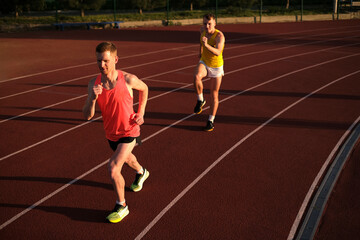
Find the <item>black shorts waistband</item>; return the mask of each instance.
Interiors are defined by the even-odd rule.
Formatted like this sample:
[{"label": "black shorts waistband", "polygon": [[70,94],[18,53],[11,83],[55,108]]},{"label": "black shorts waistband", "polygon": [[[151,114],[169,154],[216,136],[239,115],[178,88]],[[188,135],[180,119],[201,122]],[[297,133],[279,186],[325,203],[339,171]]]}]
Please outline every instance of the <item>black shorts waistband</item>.
[{"label": "black shorts waistband", "polygon": [[121,138],[117,141],[114,141],[108,140],[110,146],[113,151],[116,151],[118,145],[122,143],[130,143],[134,141],[135,140],[138,145],[142,145],[141,138],[140,136],[137,137],[125,137]]}]

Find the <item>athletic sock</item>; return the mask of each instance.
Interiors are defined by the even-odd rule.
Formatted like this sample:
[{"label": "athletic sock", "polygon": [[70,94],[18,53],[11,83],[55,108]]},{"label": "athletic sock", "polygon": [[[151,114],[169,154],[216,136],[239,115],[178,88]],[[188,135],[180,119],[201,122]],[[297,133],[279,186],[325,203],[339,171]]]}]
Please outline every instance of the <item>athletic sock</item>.
[{"label": "athletic sock", "polygon": [[116,202],[117,205],[121,205],[125,207],[126,205],[126,201],[125,200],[121,202],[117,201]]},{"label": "athletic sock", "polygon": [[198,100],[200,101],[204,101],[203,94],[204,93],[202,93],[198,95]]},{"label": "athletic sock", "polygon": [[208,120],[212,122],[214,122],[215,116],[211,115],[209,115],[209,119]]},{"label": "athletic sock", "polygon": [[142,168],[141,166],[141,170],[137,172],[137,173],[142,175],[144,172],[143,166]]}]

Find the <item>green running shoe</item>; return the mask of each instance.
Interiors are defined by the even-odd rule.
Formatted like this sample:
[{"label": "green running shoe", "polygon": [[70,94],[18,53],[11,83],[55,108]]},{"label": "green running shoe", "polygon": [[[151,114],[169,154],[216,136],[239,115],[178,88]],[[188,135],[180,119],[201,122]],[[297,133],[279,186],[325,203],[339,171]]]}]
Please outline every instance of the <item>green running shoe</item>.
[{"label": "green running shoe", "polygon": [[117,223],[119,222],[129,214],[128,206],[124,206],[117,204],[116,203],[114,210],[108,215],[106,219],[110,222],[113,223]]},{"label": "green running shoe", "polygon": [[139,174],[137,173],[135,177],[135,179],[131,186],[130,187],[132,191],[137,192],[141,190],[143,186],[144,181],[149,177],[149,173],[144,167],[144,171],[143,174]]}]

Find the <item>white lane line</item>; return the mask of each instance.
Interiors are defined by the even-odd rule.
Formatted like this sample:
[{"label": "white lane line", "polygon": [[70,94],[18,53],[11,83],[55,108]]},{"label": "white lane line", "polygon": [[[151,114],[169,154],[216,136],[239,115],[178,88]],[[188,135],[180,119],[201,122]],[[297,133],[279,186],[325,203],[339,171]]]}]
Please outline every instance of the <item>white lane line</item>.
[{"label": "white lane line", "polygon": [[[289,46],[261,51],[248,53],[234,56],[229,58],[227,59],[231,59],[250,55],[272,51],[289,48],[296,46],[298,46],[317,43],[318,42],[323,42],[332,41],[340,39],[352,38],[353,36],[349,37],[333,39],[329,39],[325,41],[320,41],[302,44],[292,45],[294,46]],[[61,85],[61,84],[81,79],[86,77],[79,77],[81,78],[77,78],[69,80],[59,83],[39,88],[30,90],[23,92],[11,95],[9,95],[5,97],[1,97],[0,99],[2,99],[19,95],[35,91],[42,89],[49,88],[53,86]],[[124,68],[125,69],[141,66],[149,64],[161,62],[175,59],[188,56],[190,55],[183,55],[178,57],[172,58],[164,59],[152,62]],[[25,116],[37,110],[34,110],[34,111],[22,114],[18,116],[11,117],[11,118],[0,121],[0,123],[5,122],[9,120],[15,119],[21,116]],[[147,77],[143,78],[146,79],[150,81],[156,81],[154,80],[150,80],[149,78],[159,75],[154,75],[152,76]],[[95,74],[91,75],[85,76],[90,78],[91,77],[96,75],[98,74]],[[41,110],[49,108],[49,106],[43,108],[39,110]],[[60,104],[60,103],[56,104],[51,105],[54,106]],[[257,65],[251,65],[251,67],[255,66],[259,66]],[[188,65],[188,67],[183,68],[181,69],[185,69],[189,67]],[[342,46],[339,47],[344,47],[346,46],[346,45]],[[193,65],[189,66],[191,67],[195,66]],[[175,70],[173,70],[169,72],[173,72]],[[289,56],[292,57],[297,55],[292,55],[294,56]],[[325,35],[323,34],[319,34],[321,35]],[[329,49],[333,49],[335,48],[331,48]],[[323,49],[319,50],[322,51]],[[314,36],[320,36],[316,35]],[[189,54],[192,55],[194,54]],[[164,74],[159,74],[162,75]]]},{"label": "white lane line", "polygon": [[[34,204],[28,208],[21,212],[4,223],[0,226],[0,230],[2,229],[16,220],[45,201],[47,200],[76,182],[81,179],[88,175],[99,168],[104,165],[109,161],[107,160],[92,169],[73,180],[68,183],[45,197]],[[170,125],[165,129],[167,129],[190,117],[194,115],[195,114],[192,114]],[[156,134],[154,134],[143,140],[145,141],[150,139],[150,138],[155,136],[164,130],[162,129]],[[149,225],[148,226],[143,232],[143,236],[144,235],[150,230]],[[102,117],[99,117],[95,119],[84,124],[81,124],[81,126],[91,122],[94,121],[98,120]],[[230,151],[231,152],[233,150],[229,149],[228,152]],[[144,233],[144,232],[147,228],[148,230]],[[241,93],[239,93],[235,95],[239,95]],[[286,76],[290,74],[285,74]],[[296,72],[300,72],[298,71],[293,71]],[[214,167],[215,167],[216,163],[215,166],[213,163]],[[174,204],[176,203],[175,201]]]},{"label": "white lane line", "polygon": [[[0,96],[0,100],[4,99],[21,95],[32,92],[45,89],[48,88],[61,85],[67,83],[79,80],[86,78],[91,78],[96,76],[100,73],[95,73],[89,75],[72,79],[45,86],[29,90],[13,94],[1,97]],[[154,61],[136,65],[126,67],[120,69],[125,70],[129,69],[143,66],[148,65],[154,64],[162,62],[169,61],[177,59],[194,55],[195,54],[186,54],[188,55],[183,55],[171,58],[168,58]]]},{"label": "white lane line", "polygon": [[[145,79],[147,80],[145,81],[156,82],[169,84],[182,85],[187,85],[190,83],[181,82],[177,82],[167,81],[163,80],[151,79],[147,77],[148,78],[142,78]],[[193,75],[190,76],[193,77]]]},{"label": "white lane line", "polygon": [[[352,38],[356,38],[356,36],[348,36],[350,37],[337,38],[329,39],[321,41],[310,42],[306,43],[293,45],[282,47],[271,49],[254,52],[247,53],[230,57],[227,57],[226,60],[242,57],[246,56],[253,55],[260,53],[270,52],[273,51],[282,50],[294,47],[309,45],[310,44],[321,43],[338,40],[341,39]],[[40,90],[67,83],[79,80],[85,78],[89,78],[98,75],[98,73],[94,74],[93,74],[82,77],[77,78],[68,80],[54,84],[42,87],[21,92],[14,94],[1,97],[0,96],[0,100],[20,95]],[[161,59],[163,60],[159,60],[147,63],[132,66],[121,68],[124,70],[137,67],[148,65],[165,61],[167,61],[167,59]],[[187,54],[189,55],[184,55],[177,57],[169,59],[171,60],[178,59],[178,58],[190,56],[195,55],[193,54]],[[351,44],[349,45],[343,45],[333,48],[328,48],[328,50],[345,47],[346,46],[351,46],[355,44]],[[184,69],[195,66],[196,65],[192,65],[180,69]],[[238,48],[243,46],[237,46],[239,47],[235,47],[233,48]],[[150,77],[157,76],[159,75],[154,75]],[[322,49],[318,51],[325,51]],[[170,71],[168,72],[173,72],[174,70]],[[296,56],[298,55],[294,55],[292,56]],[[287,59],[288,57],[284,58]],[[314,52],[309,52],[312,53]]]},{"label": "white lane line", "polygon": [[[94,171],[107,163],[109,159],[107,160],[80,176],[71,181],[67,184],[58,189],[37,202],[28,208],[16,215],[4,223],[0,226],[0,230],[2,229],[16,220],[48,199],[66,188]],[[289,75],[295,73],[311,68],[311,67],[307,67],[300,70],[301,69],[283,75],[270,80],[265,83],[259,84],[246,90],[239,92],[219,102],[223,102],[243,93],[251,90],[257,87],[276,80],[282,77],[288,76]],[[196,114],[191,114],[165,127],[144,139],[143,142],[144,142],[152,138],[170,128],[191,117]],[[148,225],[138,237],[138,238],[144,236],[150,229],[150,228],[167,212],[163,210],[152,222],[152,226]],[[199,181],[202,177],[197,180],[195,180],[193,184],[183,191],[184,192],[176,201],[175,199],[167,206],[171,208],[187,191],[188,191]],[[351,56],[341,57],[342,58],[335,59],[314,65],[312,67],[315,67],[346,58]],[[236,148],[233,147],[226,152],[226,155]],[[205,176],[210,169],[204,172],[201,176]],[[213,163],[209,168],[215,167],[217,163]],[[102,117],[99,117],[91,121],[96,121]],[[352,56],[360,55],[360,54],[353,54]],[[271,121],[267,120],[266,124]],[[231,72],[232,73],[236,72],[236,70]],[[306,96],[307,98],[310,94]],[[221,160],[218,159],[220,163]]]},{"label": "white lane line", "polygon": [[357,71],[337,79],[323,86],[308,94],[302,98],[285,108],[281,111],[276,114],[258,127],[240,140],[217,159],[206,169],[176,197],[148,224],[145,228],[134,240],[139,240],[147,234],[156,223],[160,221],[163,216],[188,192],[209,172],[218,164],[228,155],[234,150],[248,139],[267,125],[282,114],[309,97],[333,84],[353,75],[358,74],[360,70]]},{"label": "white lane line", "polygon": [[42,72],[31,74],[26,75],[12,78],[3,80],[0,80],[0,83],[8,82],[11,81],[25,78],[30,77],[36,76],[44,74],[56,72],[65,70],[70,69],[86,66],[93,64],[95,64],[95,62],[91,62],[93,63],[79,64],[81,65],[72,66],[50,70]]},{"label": "white lane line", "polygon": [[[349,133],[351,128],[349,128],[343,135],[339,140],[331,152],[319,171],[307,193],[303,202],[295,219],[287,239],[290,240],[294,239],[296,233],[302,218],[311,199],[311,198],[316,190],[324,173],[328,167],[336,153],[337,153],[342,144]],[[360,71],[357,71],[357,72],[349,74],[339,79],[343,79],[353,75],[359,73]],[[358,118],[355,122],[359,121],[359,119]]]},{"label": "white lane line", "polygon": [[[2,83],[20,79],[46,74],[70,69],[77,68],[90,65],[95,64],[95,62],[91,62],[91,63],[80,64],[75,66],[72,66],[61,68],[51,70],[22,76],[12,78],[3,80],[0,80],[0,83]],[[161,52],[177,50],[186,48],[190,48],[196,46],[198,46],[198,44],[192,44],[192,45],[180,47],[164,49],[145,53],[122,57],[119,58],[120,60],[134,57],[138,57],[147,55],[156,54]],[[286,35],[293,34],[305,33],[307,32],[322,31],[334,29],[338,30],[336,29],[338,28],[324,28],[320,29],[299,31],[285,33],[273,34],[265,35],[269,37]],[[230,39],[226,41],[228,42],[233,42],[241,40],[254,39],[264,37],[261,35],[259,36],[254,36],[235,39]],[[268,43],[280,41],[285,41],[289,39],[281,39],[279,40],[275,40],[250,44],[245,44],[241,46],[239,46],[240,48],[247,47],[250,45],[253,45],[261,43]],[[316,35],[310,35],[311,37],[315,36],[328,35],[338,34],[339,32],[334,33],[332,32],[333,33],[328,33]],[[356,26],[346,26],[348,27],[343,27],[343,29],[348,28],[353,28]],[[290,39],[305,38],[303,37],[295,37],[293,38],[288,38]],[[305,36],[308,37],[310,36]]]},{"label": "white lane line", "polygon": [[[72,101],[82,98],[87,96],[87,94],[83,94],[85,95],[82,95],[69,99],[53,104],[40,108],[24,113],[19,115],[15,116],[2,120],[0,120],[0,124],[6,122],[10,120],[12,120],[31,114],[40,111],[48,109],[52,107],[66,103]],[[180,85],[184,85],[187,87],[188,87],[193,84],[185,83],[183,83],[167,81],[158,80],[150,79],[147,78],[146,81],[158,82],[162,83],[166,83]]]},{"label": "white lane line", "polygon": [[[0,162],[10,157],[27,150],[61,135],[76,129],[89,123],[90,122],[86,122],[81,124],[54,135],[34,144],[22,149],[7,155],[0,158]],[[333,49],[348,46],[350,45],[344,45],[326,49],[322,49],[311,52],[303,53],[290,56],[277,59],[249,66],[236,70],[232,71],[227,74],[229,74],[241,71],[250,68],[270,63],[277,61],[286,59],[297,56],[301,56],[309,54],[316,52],[326,51],[330,49]],[[151,100],[157,98],[187,87],[192,85],[193,84],[189,84],[182,87],[160,94],[148,99]],[[359,55],[360,54],[353,54],[351,55],[338,58],[328,61],[324,62],[327,63],[343,59]],[[149,78],[157,76],[180,70],[178,69],[174,70],[173,70],[149,76]],[[323,64],[318,64],[311,66],[305,68],[303,69],[308,69],[314,66],[318,66]],[[194,65],[192,66],[188,66],[181,69],[183,69],[191,67],[195,66]],[[360,43],[355,43],[357,44],[349,44],[352,45],[359,45]],[[298,73],[299,70],[294,71]],[[96,119],[97,120],[101,118]]]},{"label": "white lane line", "polygon": [[92,74],[85,76],[72,79],[64,81],[49,85],[33,89],[32,89],[25,91],[9,95],[1,97],[0,96],[0,100],[9,98],[25,94],[41,90],[56,86],[58,86],[67,83],[79,80],[86,78],[89,78],[90,81],[90,78],[94,77],[100,73],[96,73],[98,74]]},{"label": "white lane line", "polygon": [[[295,230],[296,236],[291,237],[290,233],[288,239],[292,239],[294,238],[298,240],[303,239],[313,239],[318,229],[319,223],[325,210],[325,207],[327,203],[335,185],[347,161],[349,156],[354,148],[356,142],[359,138],[360,125],[356,127],[360,120],[360,115],[347,130],[339,141],[337,145],[333,150],[333,152],[336,151],[336,155],[331,153],[331,159],[327,158],[332,162],[323,164],[330,165],[326,167],[327,171],[323,173],[322,180],[318,182],[317,187],[314,191],[312,199],[308,203],[307,209],[304,213],[305,215],[301,225],[297,227],[299,231]],[[340,143],[343,146],[339,146]]]},{"label": "white lane line", "polygon": [[[276,48],[258,51],[256,52],[245,53],[240,55],[236,55],[235,58],[247,56],[252,55],[275,51],[282,50],[295,47],[318,43],[322,43],[342,39],[352,38],[356,38],[356,36],[350,36],[348,37],[335,38],[324,40],[311,42],[300,44],[290,45],[283,47]],[[46,86],[25,91],[5,96],[1,97],[0,96],[0,100],[21,95],[24,94],[40,90],[52,87],[79,80],[85,78],[95,77],[98,73],[93,74],[89,75],[72,79],[57,83]],[[188,54],[179,56],[171,58],[167,58],[150,62],[140,64],[126,67],[122,68],[122,70],[125,70],[138,67],[159,63],[191,56],[198,54],[190,53],[192,54]],[[228,50],[237,48],[241,48],[259,44],[260,43],[252,43],[254,44],[249,44],[231,47],[226,49]],[[276,40],[261,42],[262,44],[288,40],[279,39],[281,40]],[[313,37],[318,36],[328,35],[332,35],[335,33],[327,33],[325,34],[310,35]],[[300,39],[305,37],[296,37],[294,38],[288,38],[291,39]],[[358,31],[345,32],[349,33],[360,32]],[[235,57],[227,57],[226,60],[234,58]],[[339,33],[344,33],[343,31]],[[345,46],[340,46],[343,47]]]},{"label": "white lane line", "polygon": [[59,193],[65,189],[78,181],[101,167],[106,164],[109,159],[108,160],[102,163],[91,169],[85,173],[76,178],[59,188],[40,200],[24,210],[5,222],[0,226],[0,230],[1,230],[25,214],[38,206],[55,195]]},{"label": "white lane line", "polygon": [[[51,70],[42,72],[35,73],[17,77],[12,78],[3,80],[0,80],[0,83],[8,82],[11,81],[25,78],[30,77],[56,72],[70,69],[82,67],[91,65],[96,64],[96,61],[93,62],[72,66],[61,68]],[[147,55],[156,54],[162,52],[175,50],[179,49],[186,48],[194,47],[196,45],[193,45],[189,46],[185,46],[181,47],[164,49],[140,54],[131,55],[129,56],[119,57],[119,60],[126,59],[134,57],[138,57]]]},{"label": "white lane line", "polygon": [[[63,103],[71,101],[76,99],[76,98],[72,98],[72,99],[65,100],[65,101],[46,106],[40,109],[34,110],[30,112],[27,112],[18,116],[16,116],[0,121],[0,123],[23,116],[27,115],[31,113],[46,109]],[[163,75],[174,72],[186,69],[192,67],[196,66],[194,65],[192,66],[188,66],[184,68],[181,68],[165,72],[159,73],[161,74],[157,74],[147,77],[141,79],[146,80],[149,78]],[[190,86],[193,84],[188,84],[184,86],[158,95],[150,98],[147,100],[151,100],[159,97],[170,93]],[[78,98],[85,97],[88,95],[86,94],[78,97],[76,97]],[[1,158],[0,161],[2,160]]]},{"label": "white lane line", "polygon": [[5,122],[19,118],[36,112],[48,109],[55,106],[59,105],[75,100],[82,98],[87,96],[87,94],[83,94],[85,95],[82,95],[69,99],[53,104],[40,108],[30,111],[26,112],[22,114],[5,119],[0,121],[0,124]]}]

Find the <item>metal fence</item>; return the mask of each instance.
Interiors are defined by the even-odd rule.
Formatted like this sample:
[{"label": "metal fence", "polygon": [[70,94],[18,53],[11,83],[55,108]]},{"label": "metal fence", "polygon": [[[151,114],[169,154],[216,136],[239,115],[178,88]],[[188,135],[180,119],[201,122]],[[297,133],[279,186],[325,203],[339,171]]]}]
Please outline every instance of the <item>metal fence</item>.
[{"label": "metal fence", "polygon": [[158,12],[164,12],[164,16],[168,22],[172,20],[184,18],[199,17],[194,12],[198,11],[203,12],[212,12],[217,17],[231,17],[254,16],[258,16],[261,22],[262,16],[275,15],[295,15],[299,17],[299,21],[302,21],[303,15],[310,14],[327,14],[331,13],[336,15],[342,12],[355,11],[360,10],[356,7],[356,2],[360,2],[360,1],[346,0],[292,0],[288,1],[284,0],[254,0],[242,1],[243,4],[228,4],[232,1],[220,0],[207,0],[201,1],[202,4],[193,5],[190,1],[176,1],[166,0],[150,9],[141,9],[140,7],[132,6],[131,10],[128,6],[124,6],[118,3],[119,0],[107,0],[106,6],[112,6],[113,8],[115,19],[117,14],[131,11],[135,13]]},{"label": "metal fence", "polygon": [[[29,15],[33,14],[55,16],[56,23],[62,22],[105,21],[130,21],[161,20],[166,25],[177,20],[186,19],[201,19],[204,14],[211,12],[216,16],[216,21],[218,18],[239,17],[250,17],[254,18],[256,22],[262,22],[263,17],[278,15],[289,16],[298,21],[302,21],[304,15],[323,14],[333,14],[333,19],[339,19],[339,14],[349,12],[360,10],[360,0],[200,0],[196,1],[186,0],[151,0],[146,1],[118,0],[105,0],[104,4],[100,10],[85,10],[85,16],[104,15],[108,16],[101,19],[94,18],[90,20],[88,18],[80,19],[72,19],[68,16],[80,16],[80,9],[70,9],[61,3],[67,1],[55,0],[52,1],[53,7],[46,12],[45,11],[34,13],[24,13],[24,15]],[[149,5],[142,5],[138,2],[147,2],[152,3]]]}]

